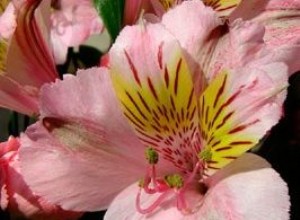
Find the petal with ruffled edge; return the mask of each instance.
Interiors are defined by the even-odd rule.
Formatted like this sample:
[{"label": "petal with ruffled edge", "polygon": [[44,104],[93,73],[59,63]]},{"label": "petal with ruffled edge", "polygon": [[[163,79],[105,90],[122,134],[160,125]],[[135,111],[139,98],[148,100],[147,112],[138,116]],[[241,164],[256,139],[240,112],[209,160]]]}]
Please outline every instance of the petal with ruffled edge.
[{"label": "petal with ruffled edge", "polygon": [[205,146],[204,151],[210,155],[205,166],[205,174],[210,175],[256,145],[260,140],[281,118],[283,101],[286,95],[286,89],[288,84],[287,69],[286,65],[282,63],[269,63],[271,64],[258,66],[251,68],[248,67],[231,70],[224,70],[212,81],[199,99],[199,104],[200,108],[199,112],[200,126],[202,141],[202,146]]},{"label": "petal with ruffled edge", "polygon": [[252,21],[242,21],[241,19],[237,19],[229,25],[229,32],[223,29],[227,27],[219,27],[216,31],[217,36],[219,37],[218,41],[212,42],[215,46],[212,51],[209,52],[207,62],[204,63],[204,68],[209,81],[215,78],[223,69],[234,68],[240,68],[246,66],[253,67],[266,65],[275,62],[282,62],[288,65],[288,74],[291,75],[294,71],[296,69],[294,59],[295,55],[300,52],[297,47],[289,46],[284,46],[286,45],[271,48],[265,41],[264,43],[265,30],[264,26],[259,23]]},{"label": "petal with ruffled edge", "polygon": [[25,183],[21,173],[20,172],[20,164],[18,155],[18,151],[20,144],[18,139],[13,137],[9,137],[8,141],[0,143],[0,164],[1,174],[0,179],[1,195],[0,193],[1,201],[1,207],[3,210],[7,210],[11,212],[14,217],[26,217],[32,219],[59,220],[66,219],[70,220],[80,218],[78,217],[82,214],[63,210],[59,207],[53,204],[50,204],[43,199],[37,196],[31,191],[26,183]]},{"label": "petal with ruffled edge", "polygon": [[[246,0],[241,2],[240,6],[233,13],[230,18],[231,22],[238,18],[241,18],[245,20],[251,20],[260,23],[266,27],[266,31],[264,39],[269,49],[273,50],[277,48],[281,48],[286,51],[286,55],[283,55],[281,59],[284,59],[288,64],[291,72],[290,74],[300,70],[300,65],[298,61],[294,57],[300,57],[300,25],[299,27],[300,19],[300,0],[264,0],[246,1]],[[278,52],[273,52],[274,55]]]},{"label": "petal with ruffled edge", "polygon": [[[267,64],[271,62],[285,62],[289,68],[289,76],[299,69],[299,64],[294,57],[298,56],[300,50],[296,45],[297,37],[294,38],[292,42],[286,40],[282,46],[272,46],[272,42],[269,40],[270,36],[268,28],[269,23],[273,21],[272,18],[262,23],[261,20],[255,19],[259,22],[251,21],[244,21],[237,19],[230,22],[229,27],[227,24],[221,25],[221,21],[217,19],[216,15],[210,8],[205,8],[201,2],[197,1],[187,1],[165,14],[162,20],[163,25],[179,40],[182,46],[199,64],[201,69],[209,82],[224,68],[230,68],[241,67],[253,62],[253,66],[258,62]],[[295,28],[297,17],[289,21]],[[187,26],[184,22],[173,22],[174,20],[179,21],[184,21],[189,20],[191,25]],[[290,34],[297,35],[297,31]],[[279,24],[279,20],[273,24]],[[286,34],[282,28],[282,34]],[[243,1],[242,5],[247,1]]]},{"label": "petal with ruffled edge", "polygon": [[[21,138],[21,148],[20,155],[22,172],[26,181],[35,192],[53,203],[61,205],[64,209],[80,211],[93,211],[105,209],[117,193],[125,187],[143,177],[147,164],[144,157],[144,148],[122,115],[119,105],[114,95],[109,75],[105,69],[95,68],[79,72],[77,76],[66,75],[64,80],[43,87],[41,91],[41,114],[42,120],[29,128]],[[167,166],[165,170],[171,170]]]},{"label": "petal with ruffled edge", "polygon": [[[191,171],[197,160],[196,152],[200,149],[197,138],[199,134],[197,125],[198,121],[197,116],[197,105],[191,73],[188,64],[176,39],[160,24],[146,24],[143,26],[135,26],[125,28],[117,39],[110,52],[110,68],[115,90],[123,109],[124,114],[134,129],[138,137],[146,146],[150,146],[156,149],[161,154],[163,158],[171,162],[183,171]],[[199,80],[203,80],[202,76]]]},{"label": "petal with ruffled edge", "polygon": [[[197,208],[193,214],[183,215],[176,207],[175,198],[171,196],[164,201],[158,208],[151,213],[145,215],[139,214],[135,208],[135,197],[138,190],[137,184],[132,185],[123,191],[116,197],[106,213],[105,220],[116,219],[170,219],[174,220],[178,219],[188,219],[192,220],[201,219],[205,220],[214,219],[223,220],[227,219],[244,220],[251,220],[255,219],[266,220],[272,219],[277,220],[285,220],[289,219],[289,209],[290,205],[287,186],[277,173],[274,171],[266,161],[259,157],[251,154],[247,154],[238,159],[210,179],[208,185],[208,190],[203,198],[198,191],[194,189],[187,194],[187,199],[193,201],[199,201],[190,204]],[[151,195],[143,198],[143,204],[151,203],[155,198]]]}]

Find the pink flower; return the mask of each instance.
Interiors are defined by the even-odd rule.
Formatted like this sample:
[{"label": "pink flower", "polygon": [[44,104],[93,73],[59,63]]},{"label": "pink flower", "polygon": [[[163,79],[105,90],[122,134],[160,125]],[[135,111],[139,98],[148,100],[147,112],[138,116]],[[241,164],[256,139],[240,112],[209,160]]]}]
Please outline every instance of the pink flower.
[{"label": "pink flower", "polygon": [[46,11],[51,9],[45,0],[41,5],[39,1],[17,1],[18,5],[16,4],[13,6],[17,9],[13,12],[16,17],[16,26],[12,36],[9,36],[9,39],[5,39],[1,37],[0,42],[0,59],[0,106],[4,107],[30,115],[38,114],[38,103],[39,89],[44,83],[54,81],[58,76],[52,54],[47,41],[48,33],[44,22],[48,21],[46,17]]},{"label": "pink flower", "polygon": [[[260,140],[282,116],[282,104],[285,97],[288,74],[292,74],[285,63],[294,58],[285,47],[275,47],[271,50],[264,41],[264,26],[254,22],[238,20],[228,26],[222,22],[212,9],[206,7],[199,1],[187,1],[164,14],[160,23],[129,26],[123,29],[109,53],[109,68],[95,68],[79,72],[77,76],[67,75],[63,80],[43,86],[40,101],[41,120],[30,127],[21,137],[20,162],[26,183],[39,195],[67,210],[88,211],[102,210],[109,207],[106,219],[203,219],[288,219],[289,201],[286,185],[276,172],[262,158],[244,153],[258,144]],[[62,189],[63,194],[54,189]]]},{"label": "pink flower", "polygon": [[89,37],[94,34],[101,33],[103,29],[103,24],[96,10],[93,5],[91,0],[57,0],[54,4],[54,9],[51,15],[51,35],[52,41],[56,62],[57,63],[64,63],[68,47],[73,46],[77,46],[84,42]]},{"label": "pink flower", "polygon": [[78,218],[82,214],[78,213],[65,211],[60,208],[60,207],[50,204],[40,197],[36,196],[29,188],[26,184],[20,172],[20,167],[18,151],[20,146],[19,140],[15,138],[10,137],[7,142],[0,143],[0,169],[1,173],[0,180],[0,185],[1,189],[0,200],[1,209],[5,210],[9,210],[13,216],[24,216],[31,219],[59,219],[63,220],[68,219],[74,219]]}]

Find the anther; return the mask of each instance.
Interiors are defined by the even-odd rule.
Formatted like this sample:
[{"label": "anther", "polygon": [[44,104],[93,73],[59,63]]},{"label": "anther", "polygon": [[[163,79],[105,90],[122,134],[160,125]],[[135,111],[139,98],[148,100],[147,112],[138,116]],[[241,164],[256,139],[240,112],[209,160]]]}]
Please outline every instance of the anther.
[{"label": "anther", "polygon": [[204,149],[198,153],[198,158],[203,161],[209,161],[211,160],[213,155],[211,149],[212,148],[206,148]]},{"label": "anther", "polygon": [[149,164],[153,165],[158,163],[159,156],[157,152],[152,148],[150,147],[146,149],[145,154],[147,161],[148,159]]},{"label": "anther", "polygon": [[172,174],[174,175],[169,175],[165,176],[165,180],[167,184],[170,188],[174,188],[179,189],[183,187],[184,185],[184,180],[182,176],[178,174]]}]

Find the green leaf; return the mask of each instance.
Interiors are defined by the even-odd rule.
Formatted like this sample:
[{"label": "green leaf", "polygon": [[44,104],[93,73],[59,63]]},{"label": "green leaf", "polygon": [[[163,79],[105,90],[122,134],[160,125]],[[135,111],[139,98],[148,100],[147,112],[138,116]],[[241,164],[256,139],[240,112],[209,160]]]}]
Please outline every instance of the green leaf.
[{"label": "green leaf", "polygon": [[96,9],[101,17],[103,22],[105,25],[112,39],[114,42],[119,33],[122,27],[123,20],[124,4],[125,4],[124,0],[94,0],[94,4],[96,8]]}]

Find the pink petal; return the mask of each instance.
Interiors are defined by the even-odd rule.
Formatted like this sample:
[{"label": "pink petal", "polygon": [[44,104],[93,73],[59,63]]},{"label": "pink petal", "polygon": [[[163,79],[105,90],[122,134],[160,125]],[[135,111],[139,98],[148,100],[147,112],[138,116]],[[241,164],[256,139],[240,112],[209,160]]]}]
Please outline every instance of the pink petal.
[{"label": "pink petal", "polygon": [[63,42],[61,37],[55,33],[56,32],[52,30],[50,34],[51,36],[52,45],[55,62],[57,64],[63,64],[66,62],[68,50],[69,47]]},{"label": "pink petal", "polygon": [[[162,24],[166,26],[166,27],[179,41],[182,46],[189,52],[193,55],[197,55],[196,51],[199,49],[209,35],[212,30],[222,23],[218,18],[214,11],[210,8],[205,6],[201,1],[186,1],[180,5],[170,10],[163,16],[162,20]],[[196,49],[194,45],[200,43],[196,47]],[[185,25],[188,23],[190,25]]]},{"label": "pink petal", "polygon": [[215,45],[213,52],[211,52],[210,57],[204,66],[209,80],[213,79],[220,72],[225,69],[239,68],[245,66],[260,66],[275,62],[282,62],[288,65],[288,75],[292,74],[296,68],[294,60],[295,55],[299,52],[299,48],[290,46],[274,47],[271,48],[268,44],[264,42],[265,28],[258,23],[251,21],[242,21],[240,18],[231,23],[229,33],[220,38]]},{"label": "pink petal", "polygon": [[[196,189],[188,194],[189,198],[201,202],[190,204],[193,206],[198,206],[197,212],[190,214],[184,215],[176,209],[176,202],[172,196],[168,198],[154,211],[146,215],[139,214],[135,208],[135,197],[138,190],[137,184],[133,184],[119,194],[110,206],[105,216],[105,220],[114,219],[173,219],[188,219],[192,220],[201,219],[205,220],[212,219],[236,219],[251,220],[256,219],[267,220],[271,219],[278,220],[284,220],[289,218],[289,206],[290,206],[287,186],[280,177],[273,169],[269,168],[269,164],[265,160],[253,155],[245,155],[234,162],[223,170],[216,176],[211,179],[208,185],[209,189],[203,198]],[[151,196],[143,199],[143,204],[151,203],[155,199],[152,194]]]},{"label": "pink petal", "polygon": [[[223,206],[221,209],[224,214],[234,214],[238,217],[235,219],[247,219],[245,220],[258,219],[266,220],[270,219],[279,220],[289,219],[289,212],[290,204],[287,185],[281,178],[279,174],[270,168],[270,164],[268,162],[261,158],[252,154],[247,154],[236,160],[231,164],[222,170],[210,179],[208,185],[211,190],[208,194],[208,201],[215,204],[215,208]],[[209,214],[210,210],[206,210],[206,213]],[[227,206],[229,202],[232,206]],[[231,211],[227,210],[231,208],[233,209]],[[221,196],[222,200],[218,200]]]},{"label": "pink petal", "polygon": [[[236,11],[232,15],[230,19],[232,21],[238,18],[248,19],[260,23],[266,27],[266,31],[264,39],[268,48],[272,51],[275,49],[281,49],[285,54],[279,59],[285,59],[285,61],[289,66],[290,70],[290,74],[294,73],[300,69],[300,64],[294,57],[300,57],[300,28],[299,24],[300,20],[300,0],[264,0],[262,1],[243,1]],[[277,52],[272,52],[275,54]]]},{"label": "pink petal", "polygon": [[0,76],[0,106],[3,107],[10,109],[32,116],[38,113],[39,112],[38,105],[38,91],[36,88],[29,86],[25,86],[21,85],[17,82],[16,82],[5,76]]},{"label": "pink petal", "polygon": [[[76,131],[61,134],[70,142],[69,145],[62,143],[61,139],[55,138],[40,124],[36,124],[27,131],[28,136],[21,136],[22,145],[20,153],[22,172],[27,183],[36,193],[51,202],[58,204],[63,208],[68,210],[85,211],[96,211],[105,209],[117,193],[127,185],[142,177],[145,168],[143,164],[130,156],[125,156],[119,153],[115,153],[109,144],[101,142],[99,135],[91,137],[87,140],[79,140],[81,134],[76,133]],[[75,140],[70,139],[71,134],[72,135]],[[91,145],[92,138],[95,139]],[[91,133],[93,131],[86,131]]]},{"label": "pink petal", "polygon": [[0,168],[1,174],[0,179],[1,195],[1,208],[4,210],[8,209],[8,211],[12,212],[16,216],[21,216],[34,219],[34,218],[60,220],[65,219],[76,219],[82,214],[72,212],[64,211],[59,207],[44,201],[44,199],[37,196],[30,190],[28,186],[25,182],[20,171],[20,163],[18,154],[18,150],[20,145],[19,140],[12,137],[10,137],[7,142],[0,143]]},{"label": "pink petal", "polygon": [[[206,61],[210,58],[205,52],[205,48],[207,47],[208,41],[212,31],[221,24],[221,20],[217,16],[213,9],[204,6],[204,4],[200,1],[185,1],[180,5],[169,11],[164,15],[162,19],[162,23],[179,41],[181,45],[192,58],[200,64],[200,68],[204,69],[204,65]],[[204,74],[208,74],[205,72],[204,70]]]},{"label": "pink petal", "polygon": [[[242,1],[237,9],[233,13],[230,17],[231,20],[238,18],[248,19],[247,20],[253,19],[271,11],[278,11],[282,10],[283,11],[287,11],[291,10],[290,12],[292,13],[292,10],[299,9],[300,7],[300,1],[298,0],[255,0],[251,1]],[[281,18],[279,17],[273,17],[274,20]],[[285,14],[284,12],[283,15]]]},{"label": "pink petal", "polygon": [[21,138],[22,147],[20,153],[22,171],[29,186],[37,193],[53,203],[61,205],[64,209],[80,211],[93,211],[105,209],[117,193],[129,184],[143,177],[147,164],[144,158],[144,147],[139,141],[123,117],[113,92],[109,75],[105,69],[95,68],[79,72],[77,77],[70,75],[66,75],[63,81],[57,81],[56,83],[44,86],[41,92],[41,110],[42,120],[29,128]]}]

